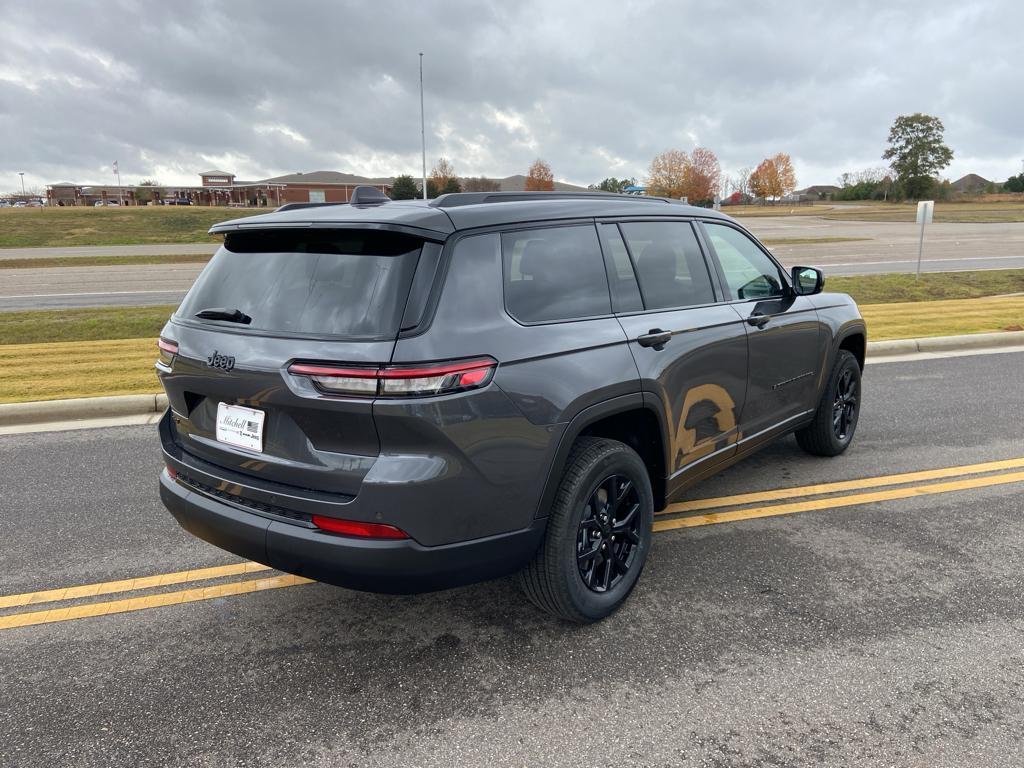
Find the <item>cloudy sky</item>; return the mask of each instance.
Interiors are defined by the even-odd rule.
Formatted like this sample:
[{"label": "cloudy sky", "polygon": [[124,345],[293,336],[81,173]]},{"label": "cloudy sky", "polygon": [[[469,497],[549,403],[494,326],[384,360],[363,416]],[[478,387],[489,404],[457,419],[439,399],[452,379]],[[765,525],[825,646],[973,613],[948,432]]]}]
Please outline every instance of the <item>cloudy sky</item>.
[{"label": "cloudy sky", "polygon": [[941,116],[956,159],[944,174],[952,179],[971,171],[999,180],[1021,171],[1024,158],[1024,65],[1019,54],[1024,6],[1019,0],[903,2],[832,1],[754,3],[521,0],[490,2],[311,2],[292,0],[236,2],[109,0],[81,2],[3,0],[0,15],[0,192],[17,188],[22,170],[30,187],[61,181],[109,183],[111,161],[118,159],[125,184],[152,177],[164,183],[198,183],[197,172],[216,167],[250,179],[297,171],[338,170],[376,176],[420,172],[418,52],[424,52],[428,164],[444,154],[462,175],[525,173],[533,158],[544,157],[561,180],[587,185],[612,175],[644,177],[652,156],[666,148],[710,147],[728,173],[782,150],[793,156],[800,185],[833,182],[841,172],[880,166],[889,126],[896,115],[921,111]]}]

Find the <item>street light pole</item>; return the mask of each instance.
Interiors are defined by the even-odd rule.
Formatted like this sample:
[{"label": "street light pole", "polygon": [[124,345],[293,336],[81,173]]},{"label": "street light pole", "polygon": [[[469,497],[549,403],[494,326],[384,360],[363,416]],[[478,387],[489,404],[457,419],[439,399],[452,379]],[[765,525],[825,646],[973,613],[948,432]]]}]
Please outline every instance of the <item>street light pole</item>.
[{"label": "street light pole", "polygon": [[19,176],[21,177],[21,183],[23,194],[23,199],[26,195],[24,180],[24,172],[19,172]]},{"label": "street light pole", "polygon": [[420,89],[421,113],[421,136],[422,158],[422,187],[423,199],[427,200],[427,183],[426,166],[425,143],[425,126],[424,107],[423,84],[423,53],[419,52],[419,59]]}]

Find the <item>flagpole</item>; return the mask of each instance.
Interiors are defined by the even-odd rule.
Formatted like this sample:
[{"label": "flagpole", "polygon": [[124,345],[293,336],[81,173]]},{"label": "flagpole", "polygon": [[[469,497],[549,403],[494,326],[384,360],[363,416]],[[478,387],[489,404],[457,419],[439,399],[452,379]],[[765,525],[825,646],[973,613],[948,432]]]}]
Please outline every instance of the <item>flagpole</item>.
[{"label": "flagpole", "polygon": [[114,164],[114,171],[116,176],[119,194],[119,207],[123,205],[123,191],[121,185],[118,162],[115,159]]},{"label": "flagpole", "polygon": [[421,136],[422,158],[422,182],[423,186],[422,191],[424,200],[428,198],[427,189],[426,158],[425,153],[425,126],[424,109],[423,86],[423,53],[419,52],[419,59],[420,90],[421,112]]}]

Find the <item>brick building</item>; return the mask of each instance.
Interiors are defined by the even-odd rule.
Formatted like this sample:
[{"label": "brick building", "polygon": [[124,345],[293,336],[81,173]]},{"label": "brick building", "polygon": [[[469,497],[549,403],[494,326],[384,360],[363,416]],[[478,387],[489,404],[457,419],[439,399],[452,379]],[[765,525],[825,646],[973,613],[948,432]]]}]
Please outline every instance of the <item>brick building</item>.
[{"label": "brick building", "polygon": [[[320,171],[292,174],[255,181],[238,180],[233,173],[214,169],[200,173],[200,184],[196,186],[163,186],[147,189],[147,196],[159,204],[170,200],[187,201],[194,205],[245,207],[276,207],[285,203],[312,202],[344,203],[351,199],[352,193],[357,186],[370,185],[387,194],[391,191],[391,178],[372,179],[351,174],[332,171]],[[150,200],[136,199],[134,185],[124,187],[59,183],[47,185],[47,200],[49,205],[92,205],[99,201],[116,201],[122,198],[126,205],[146,205]]]}]

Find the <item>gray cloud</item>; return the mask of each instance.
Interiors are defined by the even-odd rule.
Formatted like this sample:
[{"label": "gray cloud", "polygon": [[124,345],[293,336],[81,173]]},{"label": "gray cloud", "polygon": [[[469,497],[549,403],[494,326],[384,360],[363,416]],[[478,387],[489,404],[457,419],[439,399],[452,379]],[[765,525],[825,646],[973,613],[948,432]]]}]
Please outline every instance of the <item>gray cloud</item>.
[{"label": "gray cloud", "polygon": [[153,175],[166,183],[195,183],[197,172],[216,165],[250,178],[300,170],[335,169],[378,176],[419,169],[418,51],[425,53],[429,161],[446,154],[462,174],[521,174],[537,155],[548,159],[560,179],[587,184],[608,176],[643,175],[652,155],[667,148],[711,147],[730,171],[779,151],[793,155],[800,183],[830,183],[841,171],[880,166],[889,124],[897,114],[924,111],[941,116],[957,158],[946,173],[952,178],[971,171],[999,180],[1019,171],[1024,153],[1024,80],[1017,50],[1024,9],[1020,2],[844,2],[744,4],[657,2],[269,2],[81,3],[6,3],[0,33],[0,189],[15,188],[19,170],[35,185],[59,181],[107,181],[111,160],[118,159],[127,184]]}]

